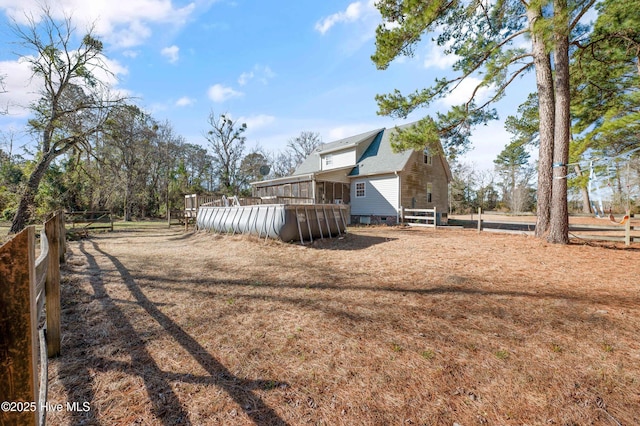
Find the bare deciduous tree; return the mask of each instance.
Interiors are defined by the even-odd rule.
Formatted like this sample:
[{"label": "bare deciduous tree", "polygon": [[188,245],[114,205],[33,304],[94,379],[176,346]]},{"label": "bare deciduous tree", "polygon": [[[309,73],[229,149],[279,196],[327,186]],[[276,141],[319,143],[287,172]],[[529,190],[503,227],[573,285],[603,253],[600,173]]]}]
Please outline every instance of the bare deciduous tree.
[{"label": "bare deciduous tree", "polygon": [[319,133],[310,131],[302,131],[299,136],[289,139],[287,145],[287,149],[290,153],[294,164],[294,169],[304,161],[318,146],[322,145],[322,140]]},{"label": "bare deciduous tree", "polygon": [[41,87],[39,100],[30,107],[35,116],[29,122],[29,126],[38,137],[38,150],[35,156],[36,163],[24,186],[10,232],[15,233],[23,229],[31,219],[34,202],[41,180],[54,160],[74,148],[89,149],[89,138],[100,130],[106,117],[106,112],[115,101],[107,101],[104,94],[106,87],[94,74],[97,69],[108,71],[102,57],[103,43],[93,35],[92,29],[88,30],[75,46],[71,46],[78,38],[69,16],[60,21],[54,18],[49,9],[44,7],[39,18],[27,17],[28,25],[22,26],[14,21],[12,27],[20,42],[22,59],[28,63],[32,71],[32,77]]},{"label": "bare deciduous tree", "polygon": [[238,193],[240,182],[240,163],[243,157],[246,138],[243,134],[246,130],[246,122],[238,125],[237,121],[233,121],[228,115],[224,114],[218,116],[213,112],[211,112],[207,121],[211,127],[204,135],[209,142],[213,152],[215,172],[219,181],[220,190],[230,195],[234,195]]}]

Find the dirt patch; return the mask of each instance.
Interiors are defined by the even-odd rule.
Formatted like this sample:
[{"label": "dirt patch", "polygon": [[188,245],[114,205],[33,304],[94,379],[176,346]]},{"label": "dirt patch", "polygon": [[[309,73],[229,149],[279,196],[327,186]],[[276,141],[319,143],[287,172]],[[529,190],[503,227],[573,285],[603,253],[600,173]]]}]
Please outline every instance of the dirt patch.
[{"label": "dirt patch", "polygon": [[72,243],[63,284],[63,355],[50,364],[50,403],[89,402],[90,410],[49,412],[49,424],[227,424],[465,424],[640,424],[640,284],[640,251],[637,246],[578,244],[557,247],[523,235],[479,234],[469,230],[382,228],[353,228],[348,236],[303,246],[240,236],[226,236],[161,229],[105,234]]}]

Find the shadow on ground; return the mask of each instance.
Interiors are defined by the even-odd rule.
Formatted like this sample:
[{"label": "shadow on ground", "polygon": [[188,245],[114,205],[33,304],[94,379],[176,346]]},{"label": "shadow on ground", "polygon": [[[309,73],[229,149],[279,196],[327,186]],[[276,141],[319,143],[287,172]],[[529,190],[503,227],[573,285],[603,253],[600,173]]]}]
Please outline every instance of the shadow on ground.
[{"label": "shadow on ground", "polygon": [[[103,249],[95,241],[80,241],[79,250],[88,262],[90,272],[88,279],[94,295],[84,293],[80,299],[89,303],[93,300],[99,301],[106,320],[111,322],[117,333],[115,341],[109,343],[128,353],[130,362],[115,361],[96,355],[92,348],[96,344],[93,336],[97,331],[92,328],[89,321],[83,321],[82,314],[88,309],[85,303],[78,302],[77,292],[82,291],[71,286],[64,286],[63,291],[73,294],[63,295],[62,301],[74,301],[64,307],[63,315],[80,317],[62,322],[76,325],[74,329],[66,330],[67,345],[60,360],[59,376],[67,394],[68,401],[95,401],[93,376],[95,371],[104,372],[117,370],[127,374],[139,376],[143,381],[152,406],[152,414],[165,425],[192,425],[188,411],[173,390],[171,384],[177,381],[187,383],[219,387],[229,395],[255,424],[266,425],[286,425],[287,423],[255,393],[256,389],[269,389],[287,385],[274,380],[261,380],[249,381],[236,377],[193,338],[164,313],[147,297],[123,263]],[[135,304],[141,307],[180,345],[189,353],[208,374],[201,376],[163,371],[146,348],[145,338],[138,333],[122,308],[120,301],[109,296],[103,276],[114,269],[118,272],[122,281],[135,300]],[[71,412],[73,424],[93,424],[100,423],[99,415],[100,409],[96,407],[88,412]],[[105,257],[113,266],[101,267],[96,256]],[[81,362],[64,362],[74,360]]]}]

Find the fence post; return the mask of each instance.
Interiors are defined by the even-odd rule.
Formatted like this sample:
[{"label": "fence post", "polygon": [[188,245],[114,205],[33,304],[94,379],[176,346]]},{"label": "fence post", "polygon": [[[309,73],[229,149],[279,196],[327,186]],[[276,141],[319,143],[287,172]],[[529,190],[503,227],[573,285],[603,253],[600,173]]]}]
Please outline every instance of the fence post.
[{"label": "fence post", "polygon": [[477,232],[480,233],[482,229],[482,211],[481,207],[478,207],[478,213],[477,228]]},{"label": "fence post", "polygon": [[631,222],[633,215],[629,214],[629,218],[627,220],[625,224],[625,246],[630,246],[631,244]]},{"label": "fence post", "polygon": [[60,290],[60,276],[59,235],[58,217],[60,213],[56,213],[56,215],[45,223],[45,232],[49,242],[49,250],[48,263],[45,288],[46,302],[47,345],[47,353],[49,357],[55,357],[60,355],[61,330],[60,317],[61,313]]},{"label": "fence post", "polygon": [[402,206],[400,206],[400,219],[401,225],[404,225],[404,215],[405,217],[404,207]]},{"label": "fence post", "polygon": [[58,251],[59,255],[59,263],[62,264],[66,262],[65,258],[66,250],[66,238],[65,215],[65,211],[60,211],[57,216],[58,220],[58,224],[59,234],[58,232],[59,240],[59,247]]},{"label": "fence post", "polygon": [[17,402],[34,402],[36,406],[33,412],[26,410],[19,412],[1,412],[0,418],[5,425],[36,425],[39,414],[37,373],[38,369],[36,301],[35,286],[35,227],[29,226],[0,248],[0,334],[3,338],[0,342],[0,401]]}]

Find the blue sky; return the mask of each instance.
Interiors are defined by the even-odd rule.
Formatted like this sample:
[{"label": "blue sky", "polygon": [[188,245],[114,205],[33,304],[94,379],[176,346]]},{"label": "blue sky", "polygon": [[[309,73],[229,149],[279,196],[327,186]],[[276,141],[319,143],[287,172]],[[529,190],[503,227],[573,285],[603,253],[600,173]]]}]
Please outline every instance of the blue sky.
[{"label": "blue sky", "polygon": [[[54,15],[72,11],[72,18],[79,31],[95,24],[95,34],[104,41],[107,62],[114,75],[113,84],[156,118],[169,121],[177,133],[185,137],[188,142],[206,145],[204,137],[209,112],[226,113],[248,124],[247,145],[251,147],[257,144],[270,151],[282,150],[289,139],[304,131],[319,131],[324,143],[380,127],[390,127],[419,119],[426,114],[463,101],[471,89],[470,83],[427,110],[417,111],[405,120],[395,120],[377,115],[376,94],[399,89],[405,93],[430,85],[435,77],[446,75],[453,61],[431,43],[420,44],[414,57],[397,60],[385,71],[377,71],[370,57],[375,51],[375,29],[382,19],[371,0],[353,1],[331,0],[320,2],[287,1],[211,0],[59,0],[51,3]],[[27,69],[19,63],[7,24],[11,18],[21,22],[26,13],[38,14],[38,2],[29,0],[0,0],[0,73],[6,76],[6,94],[0,94],[0,106],[9,105],[9,116],[0,116],[0,130],[20,133],[28,116],[25,107],[34,94]],[[473,134],[474,149],[462,159],[481,169],[493,168],[492,161],[510,139],[501,122],[535,89],[533,77],[518,80],[498,106],[501,120],[479,128]]]}]

